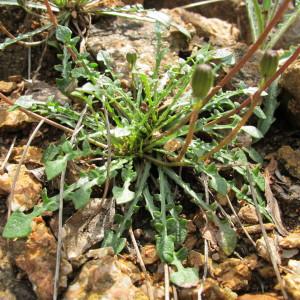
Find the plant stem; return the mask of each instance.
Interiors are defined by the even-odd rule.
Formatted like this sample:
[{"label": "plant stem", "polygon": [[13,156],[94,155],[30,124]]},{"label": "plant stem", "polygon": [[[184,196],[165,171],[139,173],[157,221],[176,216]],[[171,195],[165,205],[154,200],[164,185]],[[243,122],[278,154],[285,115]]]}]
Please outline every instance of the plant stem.
[{"label": "plant stem", "polygon": [[[267,36],[273,28],[280,20],[282,16],[287,9],[290,2],[290,0],[284,0],[283,4],[279,8],[274,17],[270,22],[257,40],[248,50],[241,59],[229,72],[210,92],[203,101],[203,106],[208,103],[209,100],[216,95],[218,91],[224,87],[241,68],[246,64],[249,59],[259,48]],[[187,123],[191,116],[192,112],[185,117],[175,126],[169,130],[161,134],[156,140],[162,138],[171,134],[175,132],[180,128]]]},{"label": "plant stem", "polygon": [[248,104],[251,103],[251,105],[249,109],[238,124],[220,143],[206,154],[203,156],[199,158],[199,161],[203,160],[207,160],[207,159],[227,145],[235,138],[242,126],[244,126],[248,120],[252,115],[255,108],[260,99],[260,94],[271,85],[272,82],[282,74],[293,61],[295,61],[300,54],[300,45],[295,51],[291,57],[284,63],[270,79],[265,82],[261,88],[257,90],[255,94],[244,101],[244,102]]}]

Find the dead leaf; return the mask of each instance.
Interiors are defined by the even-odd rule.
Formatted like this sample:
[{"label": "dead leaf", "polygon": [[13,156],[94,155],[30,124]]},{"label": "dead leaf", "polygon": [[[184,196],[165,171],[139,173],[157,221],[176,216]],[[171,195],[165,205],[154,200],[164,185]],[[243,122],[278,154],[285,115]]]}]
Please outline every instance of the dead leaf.
[{"label": "dead leaf", "polygon": [[103,239],[105,231],[112,225],[115,211],[113,201],[109,198],[104,200],[96,198],[91,200],[87,206],[79,210],[69,218],[63,228],[63,237],[64,249],[69,260],[74,260],[94,245]]},{"label": "dead leaf", "polygon": [[270,184],[270,175],[268,170],[266,169],[264,174],[265,182],[265,195],[267,202],[267,207],[266,207],[272,218],[276,227],[276,228],[281,235],[286,236],[288,233],[284,226],[282,222],[280,210],[278,203],[272,192]]},{"label": "dead leaf", "polygon": [[[271,262],[270,254],[266,245],[265,239],[262,237],[256,241],[256,247],[258,255],[268,261]],[[268,237],[268,241],[271,249],[272,254],[274,257],[277,265],[280,265],[281,263],[281,258],[279,254],[279,246],[275,238]]]}]

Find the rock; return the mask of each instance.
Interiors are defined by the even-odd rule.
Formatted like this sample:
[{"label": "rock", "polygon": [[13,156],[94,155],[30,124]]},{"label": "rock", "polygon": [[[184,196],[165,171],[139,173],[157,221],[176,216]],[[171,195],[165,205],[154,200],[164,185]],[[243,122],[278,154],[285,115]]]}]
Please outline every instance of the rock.
[{"label": "rock", "polygon": [[[12,211],[18,210],[23,211],[31,209],[38,203],[42,189],[42,185],[31,175],[28,170],[25,166],[21,166],[19,176],[15,187],[13,200],[11,198],[11,203]],[[17,167],[15,164],[11,164],[6,167],[8,172],[0,175],[0,194],[11,194],[11,188],[14,178]]]},{"label": "rock", "polygon": [[282,239],[279,243],[279,245],[283,248],[287,249],[300,248],[300,233],[290,233],[290,234]]},{"label": "rock", "polygon": [[[256,249],[259,256],[270,262],[271,262],[270,255],[267,247],[265,241],[264,237],[262,237],[256,241]],[[277,264],[281,264],[281,259],[279,255],[279,249],[278,244],[275,240],[274,238],[268,237],[268,240],[272,253],[273,254]]]},{"label": "rock", "polygon": [[14,82],[12,82],[0,81],[0,92],[5,93],[3,94],[8,94],[12,92],[16,87],[16,83]]},{"label": "rock", "polygon": [[[29,163],[32,164],[42,165],[42,162],[41,162],[43,154],[42,149],[34,146],[30,146],[28,149],[27,154],[23,162],[25,164]],[[21,146],[19,147],[14,147],[11,159],[16,162],[19,162],[23,154],[23,152],[25,148],[25,146]]]},{"label": "rock", "polygon": [[158,261],[159,259],[156,249],[156,246],[152,244],[148,244],[148,245],[143,246],[141,250],[141,254],[143,261],[145,264],[146,265],[150,265]]},{"label": "rock", "polygon": [[36,101],[42,102],[46,103],[49,99],[49,97],[53,98],[54,100],[58,102],[62,105],[64,105],[70,102],[69,98],[62,93],[56,86],[52,85],[49,84],[43,81],[38,81],[36,80],[32,83],[28,83],[27,85],[26,96],[30,96]]},{"label": "rock", "polygon": [[275,44],[275,48],[280,49],[289,49],[291,46],[300,44],[300,18],[298,13],[298,16],[296,20],[283,35],[276,45]]},{"label": "rock", "polygon": [[[291,298],[291,299],[296,300],[300,300],[300,275],[298,274],[288,274],[282,277],[284,286],[286,291]],[[277,289],[279,289],[278,286]]]},{"label": "rock", "polygon": [[274,271],[274,268],[272,266],[268,265],[266,266],[260,267],[258,270],[259,275],[263,278],[267,280],[268,280],[275,277],[276,275]]},{"label": "rock", "polygon": [[34,122],[28,115],[24,113],[19,110],[9,111],[8,113],[7,109],[9,108],[7,104],[3,105],[0,101],[0,130],[11,131],[17,131],[21,129],[26,124]]},{"label": "rock", "polygon": [[300,275],[300,261],[291,259],[288,262],[288,268],[294,272],[295,273],[299,275]]},{"label": "rock", "polygon": [[298,127],[300,127],[300,75],[300,60],[298,60],[291,64],[286,70],[281,77],[280,84],[283,89],[289,92],[289,94],[293,97],[287,101],[286,106],[287,114],[288,118],[291,123],[292,124]]},{"label": "rock", "polygon": [[199,37],[212,44],[224,47],[229,46],[236,44],[239,36],[239,31],[236,26],[229,23],[216,18],[207,18],[198,14],[187,11],[183,9],[174,9],[172,14],[178,14],[183,21],[187,24],[191,24],[196,30],[196,35]]},{"label": "rock", "polygon": [[300,150],[295,150],[289,146],[287,145],[283,146],[278,150],[277,155],[279,160],[283,163],[285,168],[289,173],[291,175],[299,179],[300,179]]},{"label": "rock", "polygon": [[9,290],[4,290],[6,291],[0,291],[0,299],[3,300],[15,300],[17,299],[15,295],[10,292]]},{"label": "rock", "polygon": [[226,287],[234,291],[240,290],[248,286],[248,283],[251,278],[251,270],[248,264],[247,259],[243,260],[238,259],[234,258],[229,258],[219,265],[218,267],[214,268],[214,275],[218,281],[222,284],[222,286]]},{"label": "rock", "polygon": [[[205,264],[205,256],[199,252],[193,250],[189,252],[188,258],[188,262],[189,266],[199,268],[203,268]],[[212,259],[210,258],[208,258],[208,265],[209,269],[212,269]]]},{"label": "rock", "polygon": [[[129,74],[129,67],[126,58],[126,54],[130,51],[134,50],[137,54],[137,58],[136,67],[144,72],[149,73],[151,72],[155,64],[155,54],[156,50],[155,43],[153,40],[155,28],[155,24],[149,22],[133,20],[121,18],[101,18],[98,23],[91,26],[91,30],[87,42],[87,50],[96,58],[99,51],[105,51],[110,54],[112,69],[126,79]],[[186,37],[181,34],[177,31],[173,29],[167,32],[163,39],[164,46],[169,49],[169,53],[165,57],[162,63],[165,64],[178,60],[177,53],[181,50],[170,44],[173,39],[171,38],[173,33],[179,34],[182,40],[182,44],[187,44]]]},{"label": "rock", "polygon": [[[33,220],[32,232],[28,238],[22,253],[16,258],[16,265],[28,274],[27,275],[33,286],[35,292],[40,300],[49,300],[53,298],[53,280],[55,271],[56,253],[56,241],[54,237],[46,226],[42,218],[40,217]],[[72,272],[72,267],[63,257],[61,264],[61,273],[59,283],[61,287],[67,287],[67,275]]]},{"label": "rock", "polygon": [[195,234],[188,234],[185,241],[184,242],[184,247],[188,249],[188,250],[192,250],[195,246],[199,240]]},{"label": "rock", "polygon": [[134,286],[129,276],[124,267],[113,254],[112,248],[102,248],[103,256],[97,259],[87,262],[82,268],[78,276],[72,284],[68,288],[64,296],[64,300],[71,300],[100,299],[115,300],[119,299],[130,300],[130,299],[137,300],[147,300],[148,298],[142,291]]},{"label": "rock", "polygon": [[245,205],[239,210],[238,215],[242,220],[249,224],[257,224],[258,222],[258,216],[257,216],[255,207],[252,205]]},{"label": "rock", "polygon": [[[204,283],[204,285],[202,295],[203,299],[208,300],[236,300],[238,296],[233,291],[226,287],[221,287],[217,281],[211,278],[207,278]],[[199,288],[195,288],[197,289],[181,289],[177,292],[179,292],[179,299],[185,300],[198,299],[200,298],[198,296],[199,292]]]}]

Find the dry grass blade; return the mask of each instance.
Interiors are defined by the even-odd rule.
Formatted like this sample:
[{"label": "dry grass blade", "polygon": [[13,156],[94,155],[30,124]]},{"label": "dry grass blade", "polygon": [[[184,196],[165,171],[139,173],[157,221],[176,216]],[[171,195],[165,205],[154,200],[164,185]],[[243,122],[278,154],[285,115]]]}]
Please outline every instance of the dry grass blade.
[{"label": "dry grass blade", "polygon": [[252,178],[248,167],[247,169],[247,175],[250,186],[251,193],[252,197],[255,207],[262,233],[266,246],[268,253],[272,263],[273,268],[283,296],[286,300],[288,299],[288,296],[284,288],[284,284],[280,274],[279,268],[277,264],[275,256],[272,250],[272,248],[269,242],[268,236],[264,227],[262,216],[260,212],[257,200]]},{"label": "dry grass blade", "polygon": [[267,202],[267,209],[270,214],[279,233],[284,236],[288,235],[288,231],[287,231],[282,222],[280,211],[280,209],[277,201],[272,192],[270,184],[270,175],[268,170],[266,168],[264,177],[265,179],[265,195]]},{"label": "dry grass blade", "polygon": [[204,1],[200,1],[195,3],[189,4],[182,6],[178,7],[180,8],[184,8],[185,9],[197,7],[202,6],[209,4],[225,1],[226,0],[208,0]]},{"label": "dry grass blade", "polygon": [[17,166],[15,174],[13,180],[11,188],[11,192],[8,198],[8,207],[7,217],[8,219],[11,214],[11,203],[14,198],[15,191],[17,182],[19,177],[20,171],[25,158],[28,152],[28,150],[33,140],[41,127],[44,123],[44,120],[41,120],[36,127],[29,138],[21,157],[21,158]]},{"label": "dry grass blade", "polygon": [[16,138],[15,136],[8,151],[5,158],[0,167],[0,173],[4,171],[2,170],[4,170],[9,159],[13,150],[16,140]]},{"label": "dry grass blade", "polygon": [[170,294],[169,292],[170,286],[169,269],[168,264],[165,263],[164,266],[164,281],[165,295],[164,299],[166,300],[170,300]]},{"label": "dry grass blade", "polygon": [[[202,280],[200,287],[197,292],[197,299],[200,300],[202,299],[202,295],[204,287],[204,284],[208,274],[209,268],[208,260],[209,258],[209,253],[208,242],[206,238],[204,238],[204,264]],[[209,205],[209,194],[208,183],[208,179],[207,175],[203,174],[201,177],[202,184],[204,188],[205,194],[205,200],[208,205]],[[205,219],[206,226],[208,226],[208,222],[206,216]]]},{"label": "dry grass blade", "polygon": [[[54,281],[54,285],[53,300],[57,300],[59,283],[60,271],[61,252],[62,244],[63,212],[63,200],[65,177],[66,171],[66,167],[61,174],[60,182],[59,203],[58,229],[57,243],[56,260],[55,270]],[[77,137],[75,136],[79,133],[83,119],[84,116],[87,110],[87,106],[85,106],[85,107],[81,113],[80,117],[75,128],[72,136],[70,141],[72,145]]]},{"label": "dry grass blade", "polygon": [[139,263],[142,270],[146,277],[146,284],[147,288],[148,296],[150,300],[154,300],[154,296],[152,287],[150,283],[150,278],[141,255],[139,248],[134,235],[132,228],[129,229],[129,234],[133,245],[137,256],[137,259]]},{"label": "dry grass blade", "polygon": [[226,197],[230,208],[237,220],[237,221],[245,234],[253,246],[256,247],[256,245],[254,241],[249,234],[243,225],[234,208],[230,199],[227,194],[227,196]]}]

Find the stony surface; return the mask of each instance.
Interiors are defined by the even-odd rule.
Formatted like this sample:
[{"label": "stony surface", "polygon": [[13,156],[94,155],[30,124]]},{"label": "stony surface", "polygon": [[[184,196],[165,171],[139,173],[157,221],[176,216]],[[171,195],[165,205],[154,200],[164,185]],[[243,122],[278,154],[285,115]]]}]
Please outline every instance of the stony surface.
[{"label": "stony surface", "polygon": [[222,286],[226,287],[234,291],[238,291],[248,286],[248,283],[251,278],[251,269],[246,258],[244,261],[234,258],[229,258],[224,262],[214,269],[214,274],[219,282],[221,282]]},{"label": "stony surface", "polygon": [[143,246],[141,250],[141,254],[143,261],[145,265],[150,265],[158,261],[159,259],[156,249],[156,246],[153,244],[150,244]]},{"label": "stony surface", "polygon": [[245,205],[239,210],[238,215],[245,223],[252,224],[257,224],[258,222],[258,218],[257,216],[255,207],[252,205]]},{"label": "stony surface", "polygon": [[285,168],[289,173],[291,175],[299,179],[300,179],[300,150],[295,150],[291,147],[287,145],[283,146],[278,150],[277,155],[279,160],[283,163]]},{"label": "stony surface", "polygon": [[209,42],[214,45],[222,46],[222,47],[235,45],[239,36],[239,31],[237,27],[225,21],[215,18],[207,18],[198,14],[193,13],[187,11],[183,9],[175,9],[172,14],[178,14],[185,23],[193,25],[196,30],[196,34],[199,38],[204,40],[205,42]]},{"label": "stony surface", "polygon": [[295,233],[291,233],[287,236],[282,239],[279,243],[279,245],[283,248],[289,249],[296,248],[300,248],[300,232],[296,233],[295,231]]},{"label": "stony surface", "polygon": [[11,111],[9,112],[7,111],[8,107],[7,105],[0,102],[0,130],[13,131],[17,131],[19,130],[25,125],[34,121],[24,113],[18,110]]},{"label": "stony surface", "polygon": [[[28,238],[22,253],[16,258],[16,262],[19,268],[26,272],[27,275],[33,286],[35,292],[40,300],[49,300],[53,298],[53,281],[55,269],[56,255],[56,241],[54,237],[46,226],[42,218],[36,218],[32,227],[32,232]],[[59,283],[61,287],[67,287],[67,275],[72,272],[72,267],[63,257],[61,264],[61,275]]]},{"label": "stony surface", "polygon": [[285,104],[289,121],[292,124],[300,128],[300,60],[298,60],[289,66],[282,76],[280,82],[281,87],[285,90],[289,92],[292,97],[288,98]]},{"label": "stony surface", "polygon": [[5,93],[3,94],[7,94],[11,92],[15,89],[16,85],[16,83],[14,82],[0,81],[0,92]]},{"label": "stony surface", "polygon": [[[30,174],[25,166],[21,166],[19,176],[15,187],[13,200],[11,198],[11,203],[12,211],[19,210],[23,211],[28,210],[34,207],[38,202],[40,198],[40,194],[42,190],[42,186],[40,182],[39,182]],[[8,195],[11,191],[12,184],[14,179],[15,173],[17,169],[17,165],[11,164],[6,167],[8,172],[0,175],[0,193]]]},{"label": "stony surface", "polygon": [[[28,149],[27,154],[24,159],[23,162],[25,164],[30,163],[28,164],[32,164],[41,165],[42,164],[41,159],[42,161],[42,156],[43,154],[42,149],[34,146],[30,146]],[[25,148],[25,146],[22,146],[18,147],[14,147],[13,152],[11,158],[14,162],[19,162],[23,154],[23,152]]]},{"label": "stony surface", "polygon": [[122,264],[118,260],[113,254],[112,249],[108,248],[103,248],[98,254],[98,258],[90,261],[84,265],[75,281],[70,285],[64,296],[64,299],[69,300],[78,299],[76,300],[95,299],[118,300],[147,300],[148,298],[142,291],[134,286],[129,276],[127,267]]}]

